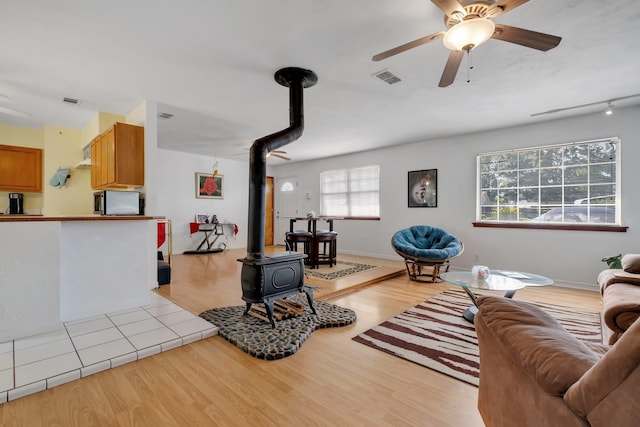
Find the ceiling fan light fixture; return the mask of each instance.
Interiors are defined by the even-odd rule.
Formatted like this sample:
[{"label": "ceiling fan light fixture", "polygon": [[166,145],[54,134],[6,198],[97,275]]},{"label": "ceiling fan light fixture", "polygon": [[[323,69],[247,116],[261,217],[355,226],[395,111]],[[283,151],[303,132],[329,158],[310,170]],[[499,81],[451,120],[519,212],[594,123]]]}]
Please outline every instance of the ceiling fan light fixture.
[{"label": "ceiling fan light fixture", "polygon": [[451,50],[464,50],[468,51],[487,41],[495,33],[495,25],[493,21],[483,18],[476,18],[463,21],[455,25],[448,30],[444,36],[443,42],[446,47]]}]

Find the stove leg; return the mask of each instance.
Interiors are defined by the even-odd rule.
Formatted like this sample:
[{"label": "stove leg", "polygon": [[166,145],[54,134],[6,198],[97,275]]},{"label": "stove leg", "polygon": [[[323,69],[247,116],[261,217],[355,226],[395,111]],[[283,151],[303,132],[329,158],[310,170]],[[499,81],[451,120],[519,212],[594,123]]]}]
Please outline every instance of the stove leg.
[{"label": "stove leg", "polygon": [[267,315],[273,329],[276,327],[274,317],[274,300],[270,298],[264,300],[265,308],[267,312]]},{"label": "stove leg", "polygon": [[252,303],[247,302],[246,305],[245,312],[244,310],[243,316],[245,316],[249,313]]},{"label": "stove leg", "polygon": [[313,289],[308,287],[306,287],[303,289],[306,295],[308,303],[311,309],[312,313],[318,315],[314,306],[313,295]]}]

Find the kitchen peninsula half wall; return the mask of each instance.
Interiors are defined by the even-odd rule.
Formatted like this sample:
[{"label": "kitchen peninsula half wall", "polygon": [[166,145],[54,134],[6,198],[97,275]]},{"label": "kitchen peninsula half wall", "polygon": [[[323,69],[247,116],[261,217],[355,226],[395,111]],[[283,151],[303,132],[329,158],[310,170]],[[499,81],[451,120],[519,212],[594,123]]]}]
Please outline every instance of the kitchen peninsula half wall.
[{"label": "kitchen peninsula half wall", "polygon": [[60,329],[61,323],[149,304],[150,290],[157,287],[157,218],[145,216],[69,216],[55,217],[2,215],[0,219],[0,342]]}]

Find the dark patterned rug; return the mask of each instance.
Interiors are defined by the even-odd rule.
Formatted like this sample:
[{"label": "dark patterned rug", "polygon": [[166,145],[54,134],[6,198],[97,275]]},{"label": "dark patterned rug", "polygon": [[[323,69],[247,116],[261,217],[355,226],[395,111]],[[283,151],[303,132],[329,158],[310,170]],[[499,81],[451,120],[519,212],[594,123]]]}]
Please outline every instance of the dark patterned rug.
[{"label": "dark patterned rug", "polygon": [[314,301],[317,315],[313,314],[308,306],[305,294],[292,296],[288,299],[303,305],[305,310],[301,316],[276,322],[276,326],[274,330],[269,323],[250,315],[243,315],[246,306],[234,306],[210,309],[201,313],[200,317],[219,327],[219,335],[252,356],[263,360],[278,360],[295,354],[304,342],[314,330],[324,328],[345,326],[353,323],[357,319],[354,311],[321,301]]}]

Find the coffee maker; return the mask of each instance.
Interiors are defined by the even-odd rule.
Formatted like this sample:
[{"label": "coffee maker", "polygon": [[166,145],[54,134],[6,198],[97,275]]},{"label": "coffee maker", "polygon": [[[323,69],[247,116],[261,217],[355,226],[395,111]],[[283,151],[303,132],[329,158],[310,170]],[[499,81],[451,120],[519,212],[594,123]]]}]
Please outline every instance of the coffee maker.
[{"label": "coffee maker", "polygon": [[24,197],[23,193],[9,193],[9,214],[24,214],[23,197]]}]

